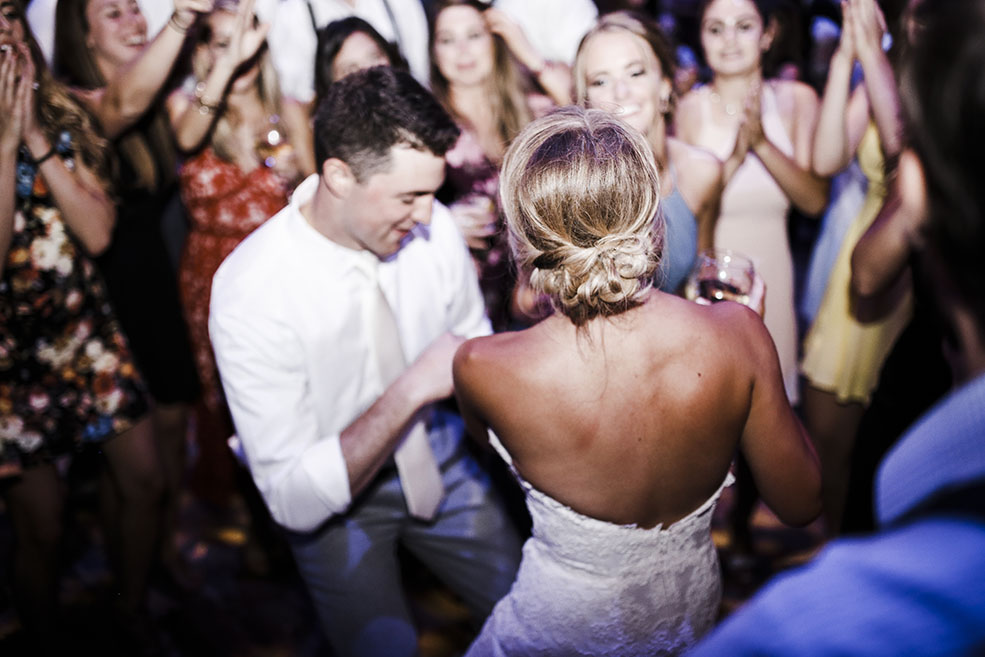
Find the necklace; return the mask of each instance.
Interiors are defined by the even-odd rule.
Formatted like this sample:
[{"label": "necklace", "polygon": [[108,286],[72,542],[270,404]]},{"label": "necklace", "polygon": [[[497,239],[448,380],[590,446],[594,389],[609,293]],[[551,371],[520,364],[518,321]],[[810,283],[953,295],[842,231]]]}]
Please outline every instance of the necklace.
[{"label": "necklace", "polygon": [[733,103],[727,103],[723,102],[720,95],[714,89],[710,89],[710,94],[712,101],[723,106],[723,109],[728,116],[735,116],[738,112],[738,105]]}]

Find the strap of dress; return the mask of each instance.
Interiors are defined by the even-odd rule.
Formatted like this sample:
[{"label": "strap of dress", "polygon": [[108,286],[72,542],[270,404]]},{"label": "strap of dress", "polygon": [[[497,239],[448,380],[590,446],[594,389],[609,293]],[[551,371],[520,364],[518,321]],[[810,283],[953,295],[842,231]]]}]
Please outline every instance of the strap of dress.
[{"label": "strap of dress", "polygon": [[788,155],[792,155],[794,150],[792,140],[783,123],[779,110],[773,83],[769,82],[763,85],[762,104],[761,113],[764,132],[768,135],[778,149]]}]

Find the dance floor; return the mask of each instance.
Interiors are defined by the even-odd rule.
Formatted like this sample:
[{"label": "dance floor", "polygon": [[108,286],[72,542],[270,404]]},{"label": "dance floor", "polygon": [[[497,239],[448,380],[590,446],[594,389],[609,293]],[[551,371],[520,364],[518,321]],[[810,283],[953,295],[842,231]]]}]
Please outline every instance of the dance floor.
[{"label": "dance floor", "polygon": [[[187,496],[183,501],[178,542],[188,569],[181,582],[155,577],[150,596],[152,621],[144,637],[159,655],[171,657],[311,657],[332,655],[318,634],[311,605],[282,545],[275,542],[263,549],[248,538],[246,509],[242,504],[220,513]],[[61,590],[65,647],[72,654],[130,657],[135,648],[120,638],[111,609],[115,592],[97,528],[97,491],[94,482],[77,484],[70,499],[69,520],[71,530],[66,540],[65,573]],[[810,557],[821,543],[821,533],[816,525],[803,529],[784,528],[764,506],[757,509],[752,520],[752,552],[739,551],[732,543],[725,521],[734,493],[731,489],[725,493],[715,515],[714,539],[719,549],[725,584],[722,614],[730,613],[773,574]],[[411,593],[413,610],[422,629],[420,641],[422,657],[448,657],[461,654],[473,635],[466,611],[450,593],[407,557],[407,588]],[[10,604],[7,570],[0,575],[0,653],[6,657],[31,656]],[[0,512],[0,554],[7,556],[11,538],[7,518]]]}]

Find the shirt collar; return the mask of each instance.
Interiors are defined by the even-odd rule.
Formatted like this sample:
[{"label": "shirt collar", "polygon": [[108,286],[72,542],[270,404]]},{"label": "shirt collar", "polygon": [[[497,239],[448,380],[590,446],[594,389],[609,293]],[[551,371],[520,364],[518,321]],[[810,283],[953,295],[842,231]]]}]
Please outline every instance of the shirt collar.
[{"label": "shirt collar", "polygon": [[372,280],[376,279],[380,261],[376,255],[367,250],[357,250],[341,245],[324,235],[312,226],[301,212],[301,207],[312,199],[317,189],[320,180],[318,174],[312,174],[298,185],[290,200],[289,224],[292,232],[303,247],[312,251],[315,257],[331,263],[339,276],[357,272]]},{"label": "shirt collar", "polygon": [[985,441],[983,435],[985,424],[985,375],[980,375],[946,397],[914,424],[884,460],[878,474],[875,488],[877,515],[881,524],[889,523],[935,493],[985,475]]}]

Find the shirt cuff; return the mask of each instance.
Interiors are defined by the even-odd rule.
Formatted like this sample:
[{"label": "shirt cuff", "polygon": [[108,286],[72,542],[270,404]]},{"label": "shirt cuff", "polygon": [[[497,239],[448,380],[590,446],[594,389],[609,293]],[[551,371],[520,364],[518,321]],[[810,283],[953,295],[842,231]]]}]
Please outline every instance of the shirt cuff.
[{"label": "shirt cuff", "polygon": [[308,533],[333,516],[347,511],[352,500],[348,474],[338,434],[320,440],[304,452],[296,481],[290,487],[298,493],[286,496],[287,505],[283,506],[278,521],[290,530]]}]

